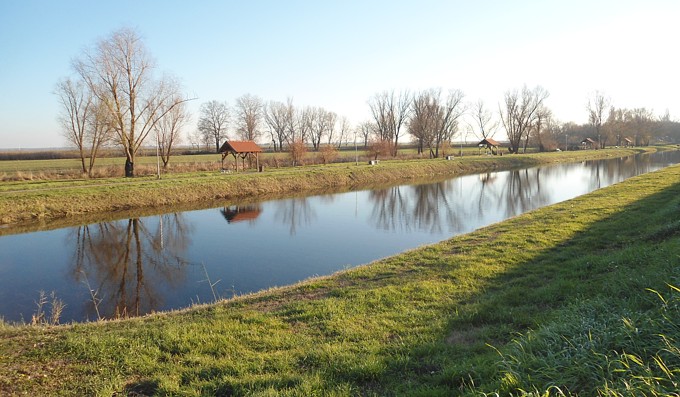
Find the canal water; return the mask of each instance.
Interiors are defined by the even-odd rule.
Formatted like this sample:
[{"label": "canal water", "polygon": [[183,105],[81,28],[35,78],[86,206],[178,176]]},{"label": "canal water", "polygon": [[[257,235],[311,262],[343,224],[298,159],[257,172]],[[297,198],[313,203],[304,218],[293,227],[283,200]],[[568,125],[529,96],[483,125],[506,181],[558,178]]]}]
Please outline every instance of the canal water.
[{"label": "canal water", "polygon": [[217,208],[97,223],[81,226],[0,237],[0,317],[9,322],[29,322],[37,313],[41,290],[47,300],[41,309],[50,315],[52,296],[65,304],[60,322],[83,321],[142,314],[183,307],[293,283],[318,275],[325,275],[476,229],[537,208],[578,196],[640,174],[656,170],[680,162],[680,151],[611,159],[462,176],[439,182],[394,186],[388,188],[230,205]]}]

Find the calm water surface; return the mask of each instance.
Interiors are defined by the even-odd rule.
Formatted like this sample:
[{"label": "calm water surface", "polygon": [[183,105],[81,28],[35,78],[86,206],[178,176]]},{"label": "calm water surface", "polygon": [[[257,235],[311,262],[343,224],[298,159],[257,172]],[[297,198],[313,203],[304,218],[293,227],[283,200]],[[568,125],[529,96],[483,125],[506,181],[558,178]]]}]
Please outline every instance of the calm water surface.
[{"label": "calm water surface", "polygon": [[[680,162],[680,151],[625,158],[548,166],[515,171],[506,171],[459,177],[437,183],[396,186],[384,189],[287,199],[92,224],[84,226],[0,237],[0,316],[7,321],[29,321],[36,310],[39,291],[53,293],[66,304],[61,322],[93,320],[100,316],[134,315],[188,306],[193,303],[214,301],[215,296],[225,297],[293,283],[317,275],[325,275],[476,229],[534,209],[568,199],[649,171]],[[90,290],[95,291],[96,308]]]}]

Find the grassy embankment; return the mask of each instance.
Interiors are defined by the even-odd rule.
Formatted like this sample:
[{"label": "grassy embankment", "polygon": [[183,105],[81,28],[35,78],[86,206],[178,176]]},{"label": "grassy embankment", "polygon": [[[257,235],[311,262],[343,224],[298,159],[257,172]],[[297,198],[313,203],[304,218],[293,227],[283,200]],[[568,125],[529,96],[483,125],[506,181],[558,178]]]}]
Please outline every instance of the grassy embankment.
[{"label": "grassy embankment", "polygon": [[40,222],[86,215],[155,208],[160,206],[202,203],[209,206],[217,200],[233,200],[262,196],[293,194],[297,192],[316,192],[374,186],[381,184],[421,180],[460,174],[521,167],[553,162],[566,162],[609,157],[618,157],[656,148],[634,149],[609,149],[605,150],[498,156],[473,156],[458,158],[454,161],[434,160],[382,161],[379,166],[347,163],[292,168],[268,169],[263,173],[224,174],[217,172],[200,172],[166,175],[160,181],[151,176],[131,179],[114,178],[44,181],[5,182],[0,184],[0,224],[10,224]]},{"label": "grassy embankment", "polygon": [[45,328],[0,325],[0,394],[135,395],[338,395],[382,395],[441,396],[495,393],[521,395],[521,390],[584,395],[676,395],[680,387],[680,292],[668,286],[680,284],[680,165],[655,172],[458,237],[330,276],[202,307],[136,319]]}]

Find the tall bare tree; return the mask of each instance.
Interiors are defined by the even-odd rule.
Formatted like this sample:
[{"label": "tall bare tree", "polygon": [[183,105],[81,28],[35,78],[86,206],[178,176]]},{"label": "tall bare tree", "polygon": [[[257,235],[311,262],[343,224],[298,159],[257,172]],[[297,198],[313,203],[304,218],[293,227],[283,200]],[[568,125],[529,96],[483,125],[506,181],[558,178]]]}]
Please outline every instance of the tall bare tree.
[{"label": "tall bare tree", "polygon": [[533,89],[529,89],[525,85],[521,91],[516,90],[506,91],[504,99],[504,108],[499,109],[501,120],[506,131],[510,144],[510,153],[518,153],[522,139],[530,133],[536,113],[540,106],[550,94],[543,88],[538,86]]},{"label": "tall bare tree", "polygon": [[297,142],[304,146],[305,146],[304,140],[300,132],[298,124],[298,120],[296,116],[296,112],[295,108],[293,104],[293,98],[288,97],[286,103],[286,110],[285,114],[287,123],[286,122],[287,126],[285,138],[289,146]]},{"label": "tall bare tree", "polygon": [[300,139],[304,142],[309,142],[311,139],[311,133],[313,126],[313,120],[315,113],[315,108],[308,106],[303,108],[296,111],[296,123],[299,133]]},{"label": "tall bare tree", "polygon": [[167,168],[174,146],[181,142],[181,131],[184,126],[189,120],[190,116],[185,103],[181,103],[170,110],[154,127],[160,158],[163,164],[163,168]]},{"label": "tall bare tree", "polygon": [[[82,81],[74,81],[70,79],[64,79],[58,83],[55,92],[58,96],[62,106],[59,118],[65,138],[78,149],[81,162],[82,172],[92,177],[92,171],[100,148],[111,140],[111,130],[106,111],[101,102],[96,99]],[[86,158],[90,160],[86,165]]]},{"label": "tall bare tree", "polygon": [[605,130],[615,141],[615,146],[621,146],[626,133],[625,126],[625,111],[622,109],[618,109],[611,106],[607,120],[605,123]]},{"label": "tall bare tree", "polygon": [[346,116],[342,116],[338,122],[337,139],[337,145],[339,149],[342,145],[343,140],[346,140],[352,129],[351,124],[349,120]]},{"label": "tall bare tree", "polygon": [[607,134],[604,133],[603,126],[606,117],[610,107],[610,101],[603,93],[596,91],[588,101],[587,106],[588,116],[589,122],[593,127],[598,144],[601,149],[604,149],[606,144]]},{"label": "tall bare tree", "polygon": [[198,122],[198,129],[204,136],[209,137],[214,140],[215,146],[215,151],[218,152],[222,143],[222,140],[227,138],[227,125],[229,118],[229,108],[226,102],[222,102],[215,100],[214,100],[201,104],[200,110],[200,114]]},{"label": "tall bare tree", "polygon": [[360,135],[363,139],[363,146],[364,148],[368,147],[369,140],[374,133],[374,124],[370,121],[363,121],[365,122],[360,123],[358,127],[358,131]]},{"label": "tall bare tree", "polygon": [[634,133],[635,146],[646,146],[650,144],[651,138],[653,136],[654,120],[654,116],[651,110],[644,108],[638,108],[627,111],[627,115],[628,122],[631,126],[631,129]]},{"label": "tall bare tree", "polygon": [[458,121],[465,109],[463,102],[464,94],[459,90],[451,90],[446,97],[442,97],[440,89],[430,89],[419,93],[414,96],[409,127],[411,134],[415,136],[419,143],[419,149],[423,149],[425,145],[429,150],[430,157],[438,157],[441,146],[444,142],[449,142],[458,130]]},{"label": "tall bare tree", "polygon": [[313,149],[318,151],[321,144],[321,140],[326,133],[328,120],[326,116],[327,111],[323,108],[312,108],[310,111],[310,119],[311,123],[310,134],[312,141],[312,146],[315,148]]},{"label": "tall bare tree", "polygon": [[450,90],[446,98],[439,107],[439,114],[434,143],[435,143],[434,157],[439,157],[439,151],[443,143],[448,142],[454,137],[458,129],[458,121],[465,111],[465,106],[463,102],[464,96],[463,92],[459,90]]},{"label": "tall bare tree", "polygon": [[326,123],[325,121],[326,129],[326,136],[328,145],[331,145],[335,137],[336,133],[336,126],[338,119],[337,113],[330,111],[325,111]]},{"label": "tall bare tree", "polygon": [[[543,152],[553,148],[556,144],[550,135],[553,131],[551,127],[553,123],[551,110],[542,104],[537,110],[532,125],[532,132],[527,136],[532,136],[536,141],[539,147],[539,151]],[[524,151],[526,151],[529,139],[525,139]]]},{"label": "tall bare tree", "polygon": [[409,132],[416,140],[419,154],[424,152],[425,147],[431,148],[434,137],[434,131],[436,128],[438,113],[438,91],[433,89],[423,91],[414,95],[411,116],[408,125]]},{"label": "tall bare tree", "polygon": [[368,101],[369,105],[380,141],[390,140],[393,146],[392,155],[396,157],[399,139],[403,132],[402,127],[404,127],[408,119],[411,106],[412,96],[409,91],[405,90],[397,94],[393,91],[390,92],[386,91],[377,94]]},{"label": "tall bare tree", "polygon": [[134,163],[137,152],[157,122],[174,107],[187,100],[178,96],[166,77],[155,79],[153,74],[155,66],[138,33],[127,27],[114,32],[108,37],[99,41],[92,49],[86,50],[81,58],[74,61],[73,66],[97,99],[104,104],[110,116],[111,126],[117,135],[118,142],[122,147],[126,157],[125,172],[126,177],[134,177]]},{"label": "tall bare tree", "polygon": [[295,140],[295,134],[291,134],[291,124],[294,118],[294,109],[292,106],[292,102],[285,103],[278,101],[270,101],[268,105],[265,108],[264,115],[264,119],[269,129],[272,140],[275,144],[275,151],[277,142],[279,150],[282,150],[284,141],[290,144]]},{"label": "tall bare tree", "polygon": [[499,126],[499,121],[494,119],[493,114],[485,105],[484,101],[481,99],[471,105],[470,111],[470,115],[472,119],[472,123],[478,132],[479,138],[484,139],[493,137],[497,131]]},{"label": "tall bare tree", "polygon": [[235,117],[234,121],[237,133],[240,138],[244,140],[256,140],[262,135],[262,128],[264,108],[264,102],[260,97],[250,94],[246,94],[236,99],[234,110],[235,112]]}]

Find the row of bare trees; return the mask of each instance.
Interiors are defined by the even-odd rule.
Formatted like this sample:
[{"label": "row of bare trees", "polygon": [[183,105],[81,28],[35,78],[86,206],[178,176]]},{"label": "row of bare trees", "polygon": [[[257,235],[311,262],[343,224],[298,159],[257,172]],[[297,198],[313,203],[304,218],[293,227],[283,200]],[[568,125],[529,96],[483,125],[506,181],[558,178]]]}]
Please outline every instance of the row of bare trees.
[{"label": "row of bare trees", "polygon": [[[407,91],[396,93],[392,91],[379,93],[369,100],[372,117],[371,123],[360,125],[360,130],[371,131],[376,140],[390,143],[392,155],[396,155],[397,146],[405,128],[416,143],[420,154],[427,150],[430,157],[439,157],[442,146],[450,142],[458,135],[472,133],[480,139],[492,138],[497,131],[500,123],[495,119],[492,111],[480,100],[470,104],[464,102],[464,93],[459,90],[450,90],[445,95],[440,88],[419,91],[412,94]],[[507,133],[511,152],[517,153],[522,145],[526,148],[531,137],[540,138],[551,117],[549,111],[543,104],[549,93],[541,87],[530,89],[525,87],[521,90],[513,90],[506,92],[504,102],[499,108],[499,118]],[[462,125],[464,115],[467,127],[463,131]]]},{"label": "row of bare trees", "polygon": [[215,151],[219,151],[220,145],[227,139],[230,126],[234,129],[240,140],[256,140],[260,138],[263,130],[264,104],[261,98],[249,93],[237,98],[233,110],[226,101],[212,100],[201,105],[199,112],[198,126],[194,133],[189,135],[189,139],[193,146],[200,147],[201,142],[209,146],[208,142],[213,142],[215,146]]},{"label": "row of bare trees", "polygon": [[266,137],[272,143],[274,151],[281,151],[285,148],[290,148],[297,142],[311,145],[315,151],[320,150],[322,145],[340,145],[352,132],[350,123],[346,117],[339,117],[336,113],[320,107],[309,106],[298,108],[294,106],[292,99],[288,99],[284,102],[272,100],[267,102],[257,96],[246,94],[236,99],[233,109],[227,103],[214,100],[201,104],[197,131],[189,138],[196,147],[202,142],[214,141],[216,151],[220,149],[220,144],[228,138],[228,130],[233,130],[237,139],[261,141]]},{"label": "row of bare trees", "polygon": [[[550,93],[540,86],[531,89],[525,86],[521,89],[508,90],[499,106],[497,115],[480,100],[468,105],[461,90],[451,90],[445,93],[438,88],[412,93],[408,91],[381,91],[368,100],[371,118],[353,127],[347,119],[321,107],[296,107],[291,99],[266,102],[258,96],[247,94],[236,99],[233,108],[226,103],[214,100],[201,104],[196,130],[188,136],[192,145],[213,144],[217,152],[231,130],[240,140],[270,141],[275,151],[310,146],[319,152],[323,145],[341,145],[351,135],[361,138],[367,148],[372,141],[375,147],[396,157],[398,147],[408,132],[422,154],[427,151],[430,157],[439,157],[443,146],[459,135],[473,133],[480,139],[493,137],[501,124],[504,128],[509,142],[509,152],[516,153],[533,143],[541,150],[553,150],[562,142],[568,147],[568,135],[575,136],[573,125],[558,123],[544,104]],[[91,174],[99,150],[106,145],[118,145],[126,157],[125,176],[134,176],[135,157],[150,136],[155,138],[159,156],[166,167],[174,146],[178,143],[182,129],[191,118],[186,108],[187,98],[183,95],[177,80],[168,75],[157,76],[156,66],[136,31],[125,28],[114,32],[84,51],[72,64],[74,75],[59,82],[55,90],[61,102],[60,122],[66,138],[79,150],[83,173]],[[654,136],[673,137],[678,126],[667,114],[665,120],[655,118],[651,111],[644,109],[615,109],[604,94],[597,92],[587,102],[589,121],[586,135],[592,134],[602,149],[611,141],[619,145],[624,137],[632,136],[636,145],[648,144]]]}]

